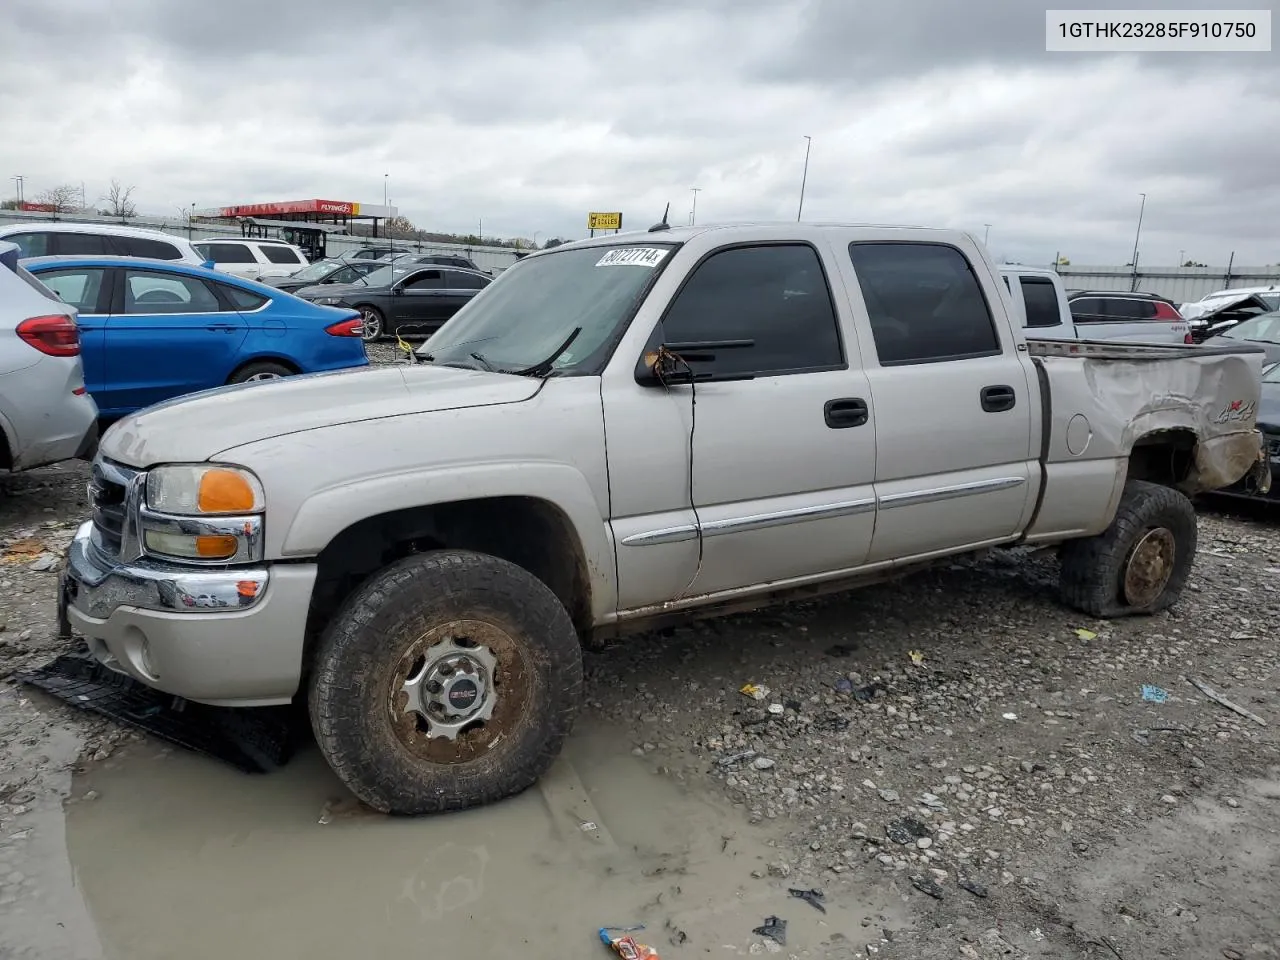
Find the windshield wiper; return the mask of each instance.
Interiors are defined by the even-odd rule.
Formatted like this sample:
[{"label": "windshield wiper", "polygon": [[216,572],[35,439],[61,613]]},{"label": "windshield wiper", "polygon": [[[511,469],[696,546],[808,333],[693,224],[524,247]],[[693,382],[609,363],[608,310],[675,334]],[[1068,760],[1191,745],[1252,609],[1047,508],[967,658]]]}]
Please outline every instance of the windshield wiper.
[{"label": "windshield wiper", "polygon": [[582,327],[576,327],[566,339],[550,356],[536,364],[521,370],[514,371],[515,375],[528,376],[534,376],[544,378],[552,371],[554,362],[564,354],[582,331]]},{"label": "windshield wiper", "polygon": [[473,351],[468,355],[483,365],[484,370],[492,372],[495,368],[493,366],[483,355],[478,352]]}]

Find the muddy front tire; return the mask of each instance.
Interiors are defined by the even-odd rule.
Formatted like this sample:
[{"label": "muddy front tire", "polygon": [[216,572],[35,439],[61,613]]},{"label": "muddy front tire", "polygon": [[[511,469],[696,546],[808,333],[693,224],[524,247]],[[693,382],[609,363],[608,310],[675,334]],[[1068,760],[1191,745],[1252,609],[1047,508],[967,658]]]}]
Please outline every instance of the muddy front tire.
[{"label": "muddy front tire", "polygon": [[1128,481],[1112,524],[1100,535],[1066,542],[1062,550],[1060,584],[1065,602],[1096,617],[1111,618],[1136,614],[1148,614],[1164,610],[1178,600],[1193,564],[1197,543],[1197,525],[1194,509],[1188,498],[1175,489],[1144,481]]},{"label": "muddy front tire", "polygon": [[548,587],[524,569],[496,557],[465,551],[436,551],[399,560],[370,578],[349,598],[325,631],[317,650],[309,688],[309,711],[319,748],[340,779],[363,802],[381,812],[409,815],[454,810],[492,802],[524,791],[550,767],[570,730],[583,692],[581,648],[568,612]]}]

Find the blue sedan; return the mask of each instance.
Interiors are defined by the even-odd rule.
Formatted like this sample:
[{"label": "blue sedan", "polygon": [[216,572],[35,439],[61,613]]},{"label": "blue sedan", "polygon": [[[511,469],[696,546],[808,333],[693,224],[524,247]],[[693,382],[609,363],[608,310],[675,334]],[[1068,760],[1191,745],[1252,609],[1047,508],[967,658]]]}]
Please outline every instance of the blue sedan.
[{"label": "blue sedan", "polygon": [[139,258],[98,256],[62,256],[27,259],[22,264],[66,302],[78,308],[85,382],[103,417],[114,419],[159,402],[217,386],[368,365],[357,311],[319,306],[264,285],[193,265]]}]

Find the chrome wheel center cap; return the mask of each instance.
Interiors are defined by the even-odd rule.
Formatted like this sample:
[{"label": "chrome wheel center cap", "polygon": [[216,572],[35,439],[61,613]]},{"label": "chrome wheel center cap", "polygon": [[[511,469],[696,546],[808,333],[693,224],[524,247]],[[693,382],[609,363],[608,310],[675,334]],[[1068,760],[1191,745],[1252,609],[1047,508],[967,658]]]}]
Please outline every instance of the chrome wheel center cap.
[{"label": "chrome wheel center cap", "polygon": [[452,740],[471,722],[490,719],[497,702],[493,679],[497,664],[496,659],[486,647],[462,647],[452,638],[427,649],[422,667],[406,679],[401,689],[407,696],[406,712],[417,713],[424,723],[428,738],[442,737]]}]

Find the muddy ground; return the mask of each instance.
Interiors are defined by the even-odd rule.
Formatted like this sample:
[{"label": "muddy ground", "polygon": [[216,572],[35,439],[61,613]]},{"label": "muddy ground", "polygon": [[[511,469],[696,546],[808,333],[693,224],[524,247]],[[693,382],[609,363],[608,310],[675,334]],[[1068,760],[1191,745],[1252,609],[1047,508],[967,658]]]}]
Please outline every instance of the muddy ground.
[{"label": "muddy ground", "polygon": [[[7,679],[0,683],[0,957],[69,958],[438,956],[607,957],[595,928],[644,923],[636,937],[669,958],[704,956],[943,958],[1280,958],[1280,653],[1280,517],[1260,510],[1203,509],[1200,554],[1187,596],[1167,615],[1096,623],[1057,604],[1052,557],[1004,553],[852,594],[650,635],[589,656],[587,702],[566,754],[538,789],[484,810],[424,820],[383,819],[352,804],[311,746],[276,774],[251,776],[87,716]],[[0,677],[54,656],[54,573],[43,571],[84,513],[85,466],[69,463],[0,481]],[[1195,678],[1264,721],[1264,726],[1210,701],[1189,682]],[[787,922],[784,945],[752,931],[773,915]],[[821,890],[825,913],[787,891]]]}]

